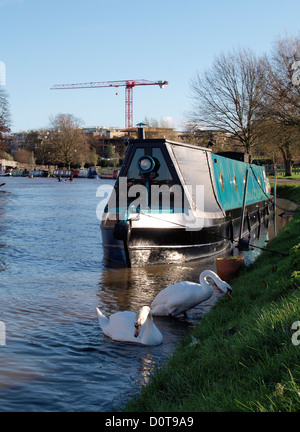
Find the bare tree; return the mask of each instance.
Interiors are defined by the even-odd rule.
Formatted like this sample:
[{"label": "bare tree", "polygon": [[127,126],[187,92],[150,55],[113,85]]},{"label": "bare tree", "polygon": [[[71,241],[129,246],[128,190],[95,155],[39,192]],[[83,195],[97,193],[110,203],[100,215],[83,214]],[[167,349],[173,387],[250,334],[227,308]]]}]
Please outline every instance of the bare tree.
[{"label": "bare tree", "polygon": [[49,138],[50,132],[46,130],[41,129],[37,131],[32,131],[27,135],[26,142],[26,148],[32,150],[36,159],[36,164],[49,165],[51,161],[51,153],[49,147]]},{"label": "bare tree", "polygon": [[274,163],[279,163],[283,162],[285,166],[285,172],[287,176],[291,175],[292,162],[295,161],[300,160],[299,145],[299,129],[295,126],[289,126],[278,123],[280,122],[275,122],[271,119],[266,119],[259,122],[257,126],[258,136],[257,149],[261,155],[263,155],[272,159]]},{"label": "bare tree", "polygon": [[73,116],[69,114],[59,114],[51,120],[51,128],[48,140],[49,146],[49,152],[52,157],[52,162],[63,165],[69,168],[72,165],[81,165],[89,156],[89,145],[86,137],[79,125],[79,121]]},{"label": "bare tree", "polygon": [[285,165],[285,174],[289,177],[292,173],[292,165],[294,156],[300,153],[300,85],[296,83],[293,78],[295,74],[294,66],[300,59],[300,42],[299,38],[286,37],[276,41],[270,56],[264,59],[262,78],[264,82],[264,93],[260,103],[259,116],[260,122],[263,126],[260,139],[266,140],[266,135],[280,151],[283,157]]},{"label": "bare tree", "polygon": [[174,123],[171,117],[166,117],[163,119],[157,120],[159,119],[145,117],[144,121],[145,127],[145,136],[147,139],[156,138],[163,138],[175,141],[179,140],[177,132],[175,132],[174,127]]},{"label": "bare tree", "polygon": [[275,43],[270,56],[264,59],[264,71],[262,76],[264,81],[264,96],[260,104],[261,112],[266,117],[271,118],[282,124],[294,126],[295,125],[300,127],[300,85],[295,85],[292,80],[294,72],[293,67],[298,55],[300,61],[300,38],[285,37],[284,39],[278,39]]},{"label": "bare tree", "polygon": [[225,132],[230,134],[241,142],[246,152],[250,153],[251,149],[255,142],[256,134],[255,124],[253,121],[255,117],[262,91],[260,78],[261,76],[261,63],[251,50],[239,50],[227,55],[223,54],[216,58],[211,68],[200,75],[198,72],[191,82],[192,97],[194,100],[194,105],[190,117],[190,121],[194,123],[196,127],[200,125]]}]

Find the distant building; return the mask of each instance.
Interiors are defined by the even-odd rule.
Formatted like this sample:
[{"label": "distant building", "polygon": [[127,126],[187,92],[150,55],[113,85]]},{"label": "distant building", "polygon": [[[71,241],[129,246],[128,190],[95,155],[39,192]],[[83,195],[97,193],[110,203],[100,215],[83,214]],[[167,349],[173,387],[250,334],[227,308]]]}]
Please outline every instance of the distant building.
[{"label": "distant building", "polygon": [[112,145],[117,153],[122,157],[125,153],[126,149],[125,140],[128,139],[128,134],[123,130],[115,128],[93,127],[83,128],[83,132],[87,135],[91,146],[95,148],[98,155],[103,158],[107,157],[107,154],[109,146]]},{"label": "distant building", "polygon": [[[97,155],[106,158],[109,146],[112,145],[121,158],[125,155],[125,154],[129,138],[138,138],[138,127],[135,127],[127,129],[121,129],[98,127],[92,127],[88,128],[82,128],[89,138],[91,146],[95,147]],[[144,127],[145,134],[145,138],[163,138],[177,140],[179,135],[171,128]]]}]

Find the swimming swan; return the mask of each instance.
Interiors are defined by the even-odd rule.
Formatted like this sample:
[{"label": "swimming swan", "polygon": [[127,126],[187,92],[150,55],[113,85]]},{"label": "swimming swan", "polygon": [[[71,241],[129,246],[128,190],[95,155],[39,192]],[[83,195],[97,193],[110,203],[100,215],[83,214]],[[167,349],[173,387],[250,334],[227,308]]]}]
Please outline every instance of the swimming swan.
[{"label": "swimming swan", "polygon": [[183,281],[167,287],[158,293],[152,302],[151,305],[152,314],[158,316],[176,316],[184,313],[198,304],[210,298],[213,293],[212,286],[207,282],[207,278],[211,277],[219,289],[226,293],[231,297],[231,293],[232,289],[230,285],[219,278],[219,276],[214,272],[210,270],[206,270],[201,273],[199,279],[201,284],[187,281]]},{"label": "swimming swan", "polygon": [[103,315],[99,308],[96,308],[98,317],[98,320],[104,334],[117,341],[132,342],[148,345],[159,345],[163,340],[163,336],[154,323],[152,317],[150,306],[142,306],[137,313],[129,311],[118,312],[112,315],[108,318]]}]

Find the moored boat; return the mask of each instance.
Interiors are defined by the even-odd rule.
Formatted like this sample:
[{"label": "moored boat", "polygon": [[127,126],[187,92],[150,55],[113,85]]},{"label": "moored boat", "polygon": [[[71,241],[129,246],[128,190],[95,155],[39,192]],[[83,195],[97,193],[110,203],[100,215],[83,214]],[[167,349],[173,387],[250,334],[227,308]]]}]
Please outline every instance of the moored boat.
[{"label": "moored boat", "polygon": [[70,178],[72,174],[72,170],[60,169],[55,169],[53,172],[53,177],[57,177],[61,178],[59,177],[66,178],[64,177]]},{"label": "moored boat", "polygon": [[80,178],[87,178],[88,176],[88,170],[86,169],[79,169],[78,176]]},{"label": "moored boat", "polygon": [[101,227],[104,257],[108,262],[128,266],[140,266],[150,264],[181,262],[216,255],[229,248],[232,242],[244,236],[272,211],[273,204],[270,195],[270,187],[263,167],[251,164],[240,154],[214,154],[210,149],[163,139],[146,139],[141,138],[130,142],[126,156],[113,190],[103,213]]},{"label": "moored boat", "polygon": [[46,170],[38,170],[32,169],[34,170],[31,170],[29,175],[35,177],[48,177],[49,175],[48,171]]},{"label": "moored boat", "polygon": [[9,170],[1,170],[0,172],[0,176],[11,176],[12,174],[13,173]]},{"label": "moored boat", "polygon": [[87,177],[91,179],[95,179],[99,178],[97,168],[96,166],[92,166],[88,168],[88,173]]},{"label": "moored boat", "polygon": [[105,170],[101,171],[100,175],[100,179],[116,179],[118,176],[118,170],[116,169],[112,169],[110,170]]}]

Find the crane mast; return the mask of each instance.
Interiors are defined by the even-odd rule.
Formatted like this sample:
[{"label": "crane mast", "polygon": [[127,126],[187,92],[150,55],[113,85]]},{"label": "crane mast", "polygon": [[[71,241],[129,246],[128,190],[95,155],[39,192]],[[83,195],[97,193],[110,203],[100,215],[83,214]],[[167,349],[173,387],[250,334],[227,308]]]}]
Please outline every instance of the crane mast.
[{"label": "crane mast", "polygon": [[111,87],[125,87],[125,128],[131,128],[133,125],[133,88],[137,86],[153,85],[157,85],[161,88],[168,84],[168,81],[159,81],[137,80],[121,80],[119,81],[91,82],[84,83],[68,84],[58,84],[53,86],[50,90],[76,89],[94,88]]}]

